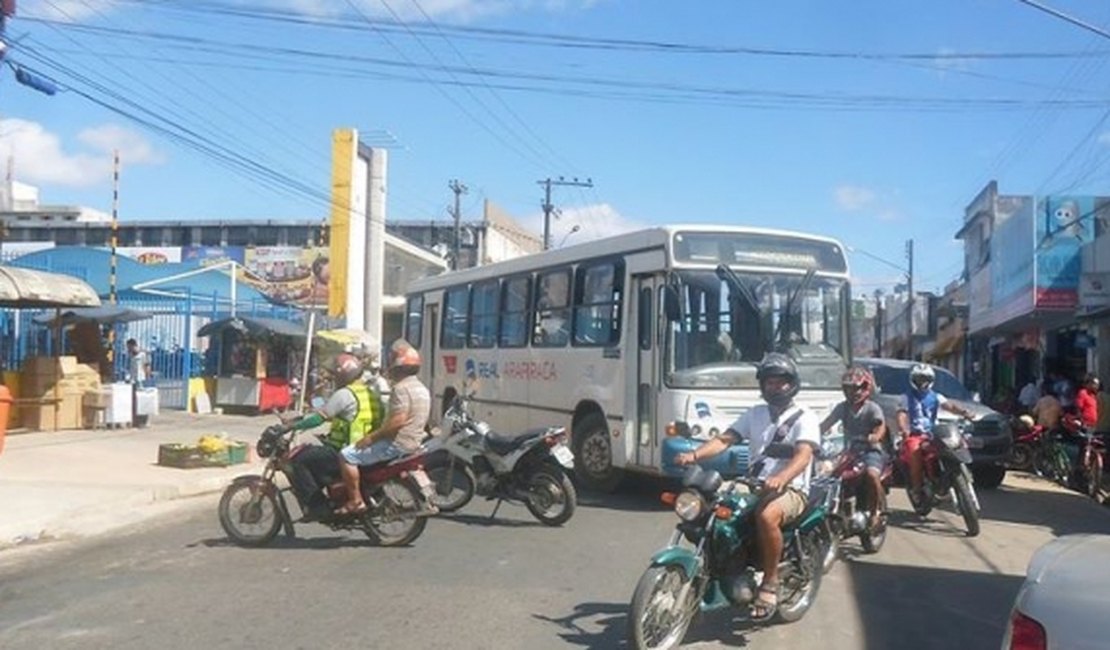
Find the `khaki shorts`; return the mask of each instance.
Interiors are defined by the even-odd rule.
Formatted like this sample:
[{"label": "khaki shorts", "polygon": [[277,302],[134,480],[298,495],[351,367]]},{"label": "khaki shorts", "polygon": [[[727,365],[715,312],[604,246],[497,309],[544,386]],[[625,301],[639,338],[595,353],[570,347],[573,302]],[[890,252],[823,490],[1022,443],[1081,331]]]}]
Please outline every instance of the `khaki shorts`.
[{"label": "khaki shorts", "polygon": [[783,493],[765,496],[760,506],[764,506],[776,500],[784,512],[784,518],[783,525],[790,524],[799,518],[804,512],[806,508],[808,500],[806,496],[801,492],[793,488],[788,488]]}]

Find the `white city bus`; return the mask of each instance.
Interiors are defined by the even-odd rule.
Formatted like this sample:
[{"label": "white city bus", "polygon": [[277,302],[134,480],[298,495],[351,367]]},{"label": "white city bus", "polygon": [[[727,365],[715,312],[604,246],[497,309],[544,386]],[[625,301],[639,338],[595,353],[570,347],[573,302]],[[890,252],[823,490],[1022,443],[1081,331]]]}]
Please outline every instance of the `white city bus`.
[{"label": "white city bus", "polygon": [[833,239],[797,233],[742,227],[691,225],[648,229],[412,282],[407,295],[405,335],[424,355],[422,378],[433,392],[437,416],[469,378],[476,379],[475,414],[503,432],[561,423],[571,431],[578,478],[601,490],[615,486],[625,471],[662,474],[664,437],[680,432],[697,439],[713,436],[759,400],[755,366],[769,350],[784,350],[798,362],[803,383],[799,401],[824,412],[841,397],[839,382],[850,351],[850,293],[848,267],[843,247]]}]

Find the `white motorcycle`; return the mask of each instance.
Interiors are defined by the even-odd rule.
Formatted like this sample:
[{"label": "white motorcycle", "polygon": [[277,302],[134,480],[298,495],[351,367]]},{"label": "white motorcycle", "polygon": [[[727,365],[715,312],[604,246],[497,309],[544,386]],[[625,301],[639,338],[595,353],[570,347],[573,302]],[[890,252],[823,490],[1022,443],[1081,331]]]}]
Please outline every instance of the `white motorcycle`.
[{"label": "white motorcycle", "polygon": [[441,512],[453,512],[467,505],[475,494],[498,502],[490,518],[494,517],[503,501],[522,502],[542,524],[558,527],[570,519],[576,507],[577,499],[576,490],[567,473],[573,466],[573,455],[566,443],[567,437],[565,427],[549,427],[534,429],[510,436],[493,433],[487,424],[472,417],[468,411],[468,397],[457,396],[444,414],[441,436],[425,446],[432,454],[424,469],[434,484],[436,493],[432,500]]}]

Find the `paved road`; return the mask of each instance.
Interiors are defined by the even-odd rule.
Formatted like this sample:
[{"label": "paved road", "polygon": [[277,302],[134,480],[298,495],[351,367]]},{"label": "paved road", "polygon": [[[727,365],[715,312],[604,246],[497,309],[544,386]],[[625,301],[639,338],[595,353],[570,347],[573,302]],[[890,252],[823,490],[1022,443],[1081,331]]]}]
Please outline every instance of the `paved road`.
[{"label": "paved road", "polygon": [[[642,485],[617,497],[585,499],[574,519],[563,529],[547,529],[534,522],[523,508],[504,506],[497,521],[488,521],[489,504],[475,503],[457,517],[432,520],[425,534],[409,549],[370,548],[359,536],[338,536],[320,527],[302,527],[304,537],[258,551],[228,546],[215,519],[215,498],[194,499],[153,522],[107,538],[0,554],[0,646],[8,650],[51,648],[182,648],[379,648],[383,647],[506,648],[616,648],[624,646],[628,600],[648,557],[669,535],[674,515],[656,505],[653,486]],[[980,538],[964,539],[954,515],[944,512],[925,521],[900,515],[885,549],[877,556],[848,558],[828,575],[814,609],[798,624],[751,631],[734,622],[731,611],[701,617],[687,636],[688,647],[870,649],[997,648],[1010,604],[1033,550],[1056,535],[1077,532],[1110,532],[1110,512],[1082,498],[1020,477],[981,499],[987,519]],[[904,498],[895,494],[894,506],[904,508]]]}]

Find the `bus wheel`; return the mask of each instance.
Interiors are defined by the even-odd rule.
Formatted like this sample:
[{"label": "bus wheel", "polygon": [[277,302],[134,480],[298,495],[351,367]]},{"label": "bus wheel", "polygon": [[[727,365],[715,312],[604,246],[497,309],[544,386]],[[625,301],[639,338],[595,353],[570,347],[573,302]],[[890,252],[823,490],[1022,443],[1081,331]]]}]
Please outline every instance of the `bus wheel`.
[{"label": "bus wheel", "polygon": [[592,414],[587,416],[575,426],[573,434],[573,449],[575,457],[575,475],[583,486],[594,491],[609,492],[615,490],[623,477],[620,469],[612,465],[612,445],[605,418],[599,414]]}]

